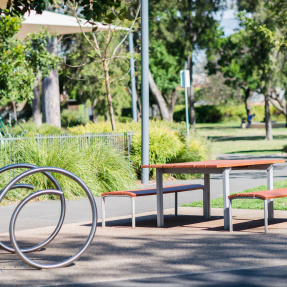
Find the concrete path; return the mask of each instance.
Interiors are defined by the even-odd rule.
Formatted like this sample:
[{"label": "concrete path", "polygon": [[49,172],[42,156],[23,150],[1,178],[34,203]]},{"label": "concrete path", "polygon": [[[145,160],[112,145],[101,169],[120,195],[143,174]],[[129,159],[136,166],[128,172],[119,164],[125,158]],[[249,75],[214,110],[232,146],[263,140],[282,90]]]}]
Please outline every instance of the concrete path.
[{"label": "concrete path", "polygon": [[[276,218],[269,227],[269,234],[264,234],[262,210],[234,210],[234,234],[223,230],[223,219],[221,209],[212,209],[213,217],[209,220],[205,220],[201,215],[203,209],[180,207],[178,217],[173,217],[173,209],[166,210],[166,228],[156,228],[155,213],[144,213],[138,220],[138,226],[135,230],[130,227],[130,219],[118,218],[112,221],[113,227],[102,228],[98,227],[94,242],[80,259],[70,266],[64,268],[48,270],[36,270],[26,265],[15,255],[0,250],[0,286],[133,286],[137,287],[150,286],[276,286],[286,286],[287,274],[287,231],[286,212],[276,212]],[[27,255],[32,259],[42,262],[56,262],[74,254],[84,241],[90,229],[89,221],[65,225],[58,238],[53,241],[45,250]],[[48,227],[17,232],[17,239],[24,244],[34,244],[46,238],[52,229]],[[8,234],[1,234],[1,238],[5,238]]]}]

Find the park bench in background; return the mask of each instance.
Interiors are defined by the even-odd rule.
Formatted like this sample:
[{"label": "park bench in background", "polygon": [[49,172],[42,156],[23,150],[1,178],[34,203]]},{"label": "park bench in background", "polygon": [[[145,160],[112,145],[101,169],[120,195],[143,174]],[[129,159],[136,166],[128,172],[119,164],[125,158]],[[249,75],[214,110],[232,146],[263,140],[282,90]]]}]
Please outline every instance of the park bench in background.
[{"label": "park bench in background", "polygon": [[249,193],[245,193],[233,194],[229,196],[230,204],[229,220],[230,224],[230,232],[234,231],[233,230],[232,217],[232,200],[241,198],[242,199],[259,199],[264,200],[264,213],[265,233],[269,232],[268,231],[268,200],[272,199],[277,198],[287,197],[287,188],[282,188],[280,189],[270,190],[254,192]]},{"label": "park bench in background", "polygon": [[[123,191],[119,191],[102,193],[101,195],[102,199],[102,227],[105,227],[105,201],[106,197],[129,197],[131,198],[132,208],[132,228],[135,228],[135,199],[136,197],[152,195],[156,195],[156,188],[150,188],[148,189],[133,190]],[[175,193],[175,215],[177,215],[177,209],[178,201],[177,194],[178,192],[189,191],[193,190],[204,189],[204,186],[199,184],[184,184],[186,185],[181,185],[169,186],[163,187],[163,194],[170,193]]]}]

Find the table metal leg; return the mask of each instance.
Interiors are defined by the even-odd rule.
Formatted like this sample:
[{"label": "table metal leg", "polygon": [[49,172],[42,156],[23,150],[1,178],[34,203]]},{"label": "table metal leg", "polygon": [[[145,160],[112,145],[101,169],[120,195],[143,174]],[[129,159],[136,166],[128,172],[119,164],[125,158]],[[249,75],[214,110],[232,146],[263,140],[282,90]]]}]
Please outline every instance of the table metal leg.
[{"label": "table metal leg", "polygon": [[203,200],[203,205],[204,217],[207,219],[211,218],[210,217],[210,174],[204,174],[204,183]]},{"label": "table metal leg", "polygon": [[163,205],[163,182],[162,169],[158,168],[156,170],[156,179],[157,197],[157,227],[163,227],[164,225]]},{"label": "table metal leg", "polygon": [[224,212],[224,229],[229,229],[229,201],[228,197],[230,192],[229,175],[230,175],[231,168],[228,168],[223,171],[223,194]]},{"label": "table metal leg", "polygon": [[[271,166],[267,169],[267,189],[269,190],[273,190],[273,165],[269,165]],[[274,208],[273,199],[269,199],[271,200],[268,200],[268,220],[270,220],[274,219]]]}]

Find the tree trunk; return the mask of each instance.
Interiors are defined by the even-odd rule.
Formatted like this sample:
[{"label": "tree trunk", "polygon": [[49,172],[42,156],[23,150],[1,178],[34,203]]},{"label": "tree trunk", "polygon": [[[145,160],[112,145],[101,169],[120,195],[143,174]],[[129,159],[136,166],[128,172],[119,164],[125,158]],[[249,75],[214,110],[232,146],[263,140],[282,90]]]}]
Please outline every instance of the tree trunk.
[{"label": "tree trunk", "polygon": [[[43,121],[47,123],[61,128],[60,109],[60,98],[59,87],[58,70],[51,70],[50,74],[42,79],[42,90],[43,112]],[[51,40],[48,40],[48,48],[49,52],[56,55],[57,53],[57,38],[52,36]]]},{"label": "tree trunk", "polygon": [[17,114],[16,107],[16,103],[13,99],[12,102],[13,108],[14,120],[17,121]]},{"label": "tree trunk", "polygon": [[98,122],[98,116],[96,112],[97,100],[97,98],[95,98],[92,105],[92,113],[93,121],[94,123]]},{"label": "tree trunk", "polygon": [[176,90],[173,90],[172,92],[172,96],[170,105],[169,110],[169,117],[170,121],[173,121],[173,117],[174,109],[176,102],[177,98],[177,94]]},{"label": "tree trunk", "polygon": [[250,88],[243,88],[244,92],[244,99],[245,105],[247,116],[247,117],[251,115],[252,113],[252,108],[250,104],[249,100],[251,93],[251,92]]},{"label": "tree trunk", "polygon": [[266,135],[265,140],[273,140],[272,131],[272,127],[270,114],[269,103],[269,94],[265,91],[264,95],[265,101],[265,125]]},{"label": "tree trunk", "polygon": [[152,94],[158,105],[161,113],[161,118],[164,120],[169,120],[169,113],[167,105],[165,100],[158,88],[154,80],[150,70],[149,71],[149,83]]},{"label": "tree trunk", "polygon": [[194,96],[193,76],[193,65],[192,56],[189,56],[188,59],[188,68],[190,72],[190,87],[188,88],[188,92],[189,110],[189,115],[190,125],[192,125],[194,131],[196,127],[196,119],[194,103],[195,103]]},{"label": "tree trunk", "polygon": [[34,98],[32,101],[32,109],[33,119],[34,123],[38,126],[41,126],[42,124],[41,106],[40,99],[40,92],[39,83],[39,79],[37,78],[36,80],[37,84],[34,88],[33,90]]},{"label": "tree trunk", "polygon": [[112,128],[113,131],[116,132],[116,127],[115,122],[114,113],[111,96],[110,89],[110,83],[109,74],[108,63],[106,59],[103,62],[105,77],[106,92],[108,103],[109,111]]}]

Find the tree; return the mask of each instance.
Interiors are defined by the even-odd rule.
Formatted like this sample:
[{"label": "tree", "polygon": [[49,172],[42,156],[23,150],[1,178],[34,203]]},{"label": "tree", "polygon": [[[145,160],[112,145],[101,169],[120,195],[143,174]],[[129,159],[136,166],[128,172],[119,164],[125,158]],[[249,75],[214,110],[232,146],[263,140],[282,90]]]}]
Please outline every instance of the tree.
[{"label": "tree", "polygon": [[195,93],[195,101],[203,101],[208,104],[217,105],[224,105],[232,103],[236,104],[242,102],[242,96],[240,90],[237,86],[232,86],[226,85],[224,77],[222,73],[218,72],[217,74],[212,75],[208,77],[206,81],[201,88],[198,89]]},{"label": "tree", "polygon": [[254,55],[258,51],[252,49],[251,40],[251,34],[244,30],[240,30],[240,31],[228,37],[220,37],[215,41],[213,46],[206,50],[208,61],[207,68],[210,75],[220,72],[225,76],[224,80],[225,84],[236,89],[239,88],[243,91],[247,117],[252,114],[251,106],[249,102],[250,93],[259,87],[259,77],[255,68],[257,64]]},{"label": "tree", "polygon": [[[107,23],[111,23],[116,19],[130,19],[131,17],[126,6],[122,5],[126,2],[123,0],[113,0],[115,1],[98,0],[91,2],[84,0],[74,0],[73,2],[83,17],[96,26],[95,21],[103,21]],[[47,119],[47,122],[60,126],[60,115],[59,98],[58,77],[57,70],[51,70],[50,74],[43,81],[44,85],[42,86],[50,87],[43,90],[44,101],[44,119]],[[0,16],[3,12],[5,14],[3,15],[18,16],[24,15],[25,12],[35,9],[37,13],[41,14],[43,10],[47,9],[47,4],[53,5],[56,1],[52,0],[36,0],[32,1],[22,0],[15,0],[13,1],[8,1],[4,7],[0,7]],[[55,53],[56,49],[56,37],[49,43],[49,49]],[[64,7],[68,1],[64,1]]]},{"label": "tree", "polygon": [[1,55],[0,68],[0,93],[7,101],[11,101],[13,103],[15,118],[16,120],[16,102],[27,100],[31,100],[33,97],[33,89],[35,85],[35,80],[38,75],[47,73],[47,67],[50,65],[56,65],[58,60],[50,55],[45,47],[46,43],[47,32],[36,33],[23,41],[20,41],[14,36],[18,31],[22,22],[19,17],[1,16],[0,27],[0,51]]},{"label": "tree", "polygon": [[[188,91],[190,118],[190,123],[195,127],[194,93],[192,72],[194,64],[192,60],[193,51],[197,48],[205,48],[212,43],[214,38],[218,32],[217,28],[218,24],[214,17],[215,13],[224,8],[225,1],[217,0],[212,1],[188,0],[179,1],[177,0],[151,1],[151,12],[152,20],[150,25],[151,29],[151,59],[155,52],[155,59],[160,53],[175,57],[172,61],[173,65],[168,74],[169,79],[174,79],[179,77],[179,70],[184,68],[184,63],[187,62],[187,66],[190,71],[191,86]],[[168,64],[168,59],[161,64],[162,70],[167,68],[163,66]],[[159,85],[158,77],[161,77],[159,72],[155,78],[155,82]],[[151,66],[152,73],[156,73],[156,67]],[[175,67],[174,63],[178,64]]]},{"label": "tree", "polygon": [[[110,63],[120,59],[128,61],[128,57],[122,53],[121,47],[128,35],[130,31],[127,27],[126,34],[115,47],[111,49],[112,45],[111,44],[113,38],[118,31],[109,25],[107,31],[102,31],[99,35],[97,32],[97,24],[93,22],[94,27],[89,35],[82,30],[83,35],[91,47],[93,49],[89,52],[89,56],[102,65],[103,70],[104,74],[103,77],[105,82],[107,101],[108,102],[109,114],[113,131],[116,131],[115,118],[113,105],[112,101],[111,90],[111,82],[116,79],[111,79]],[[69,1],[69,7],[74,17],[78,18],[78,7],[76,1]],[[120,6],[118,7],[119,11],[126,10]],[[124,19],[120,17],[122,21],[121,24],[125,24],[123,22]],[[114,19],[116,18],[110,18],[109,23]],[[102,40],[100,42],[99,37],[102,36]],[[132,25],[130,29],[131,29],[135,22],[135,19]],[[139,7],[137,12],[139,12]]]},{"label": "tree", "polygon": [[264,25],[270,29],[275,32],[276,24],[273,20],[271,16],[270,11],[264,5],[264,1],[259,1],[256,9],[260,12],[254,13],[253,18],[249,18],[241,14],[242,23],[246,31],[250,33],[251,45],[253,52],[253,56],[256,63],[255,69],[256,69],[259,76],[260,82],[259,86],[260,92],[264,95],[265,103],[265,120],[266,140],[272,140],[273,138],[269,104],[272,84],[276,70],[276,64],[275,64],[277,56],[276,46],[274,42],[270,40],[262,30],[257,28],[260,25]]},{"label": "tree", "polygon": [[[127,7],[121,7],[124,2],[125,4],[125,0],[115,0],[111,1],[103,0],[96,0],[91,2],[84,0],[74,0],[75,3],[81,11],[81,13],[84,17],[86,19],[92,23],[95,21],[103,21],[106,23],[112,23],[116,18],[123,19],[130,19],[130,14]],[[0,14],[4,13],[4,14],[12,17],[15,16],[23,16],[27,12],[34,10],[39,14],[46,10],[48,4],[53,5],[57,3],[55,0],[17,0],[9,1],[5,1],[3,6],[0,7]],[[68,0],[64,0],[63,5],[67,4]],[[121,8],[121,10],[115,12],[116,9]]]},{"label": "tree", "polygon": [[[93,109],[93,120],[97,121],[98,115],[104,115],[107,121],[109,117],[108,104],[106,94],[106,90],[104,80],[104,74],[103,67],[99,59],[95,58],[95,53],[82,34],[72,35],[62,38],[62,47],[66,61],[60,79],[61,85],[70,97],[77,100],[82,103],[90,102]],[[129,68],[128,62],[120,58],[115,58],[112,62],[112,68],[110,72],[112,78],[111,89],[112,100],[115,114],[120,116],[122,108],[130,105],[130,96],[126,88],[128,84],[129,78],[125,76]],[[110,44],[111,45],[110,50],[114,50],[122,39],[120,33],[114,34],[114,36]],[[99,36],[99,42],[104,41],[104,37]],[[98,44],[102,47],[102,42]],[[119,81],[118,79],[123,79]]]}]

